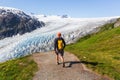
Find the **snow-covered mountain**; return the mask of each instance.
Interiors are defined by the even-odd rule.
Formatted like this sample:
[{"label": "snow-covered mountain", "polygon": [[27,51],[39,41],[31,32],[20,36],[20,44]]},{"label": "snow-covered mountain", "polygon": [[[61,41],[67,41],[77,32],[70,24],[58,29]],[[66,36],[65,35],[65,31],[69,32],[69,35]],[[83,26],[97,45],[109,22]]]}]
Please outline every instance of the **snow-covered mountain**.
[{"label": "snow-covered mountain", "polygon": [[99,18],[63,18],[59,16],[51,16],[37,15],[32,16],[35,17],[39,19],[39,20],[44,22],[45,24],[45,26],[37,29],[29,33],[26,33],[22,35],[18,35],[11,37],[6,38],[2,40],[0,40],[0,62],[3,62],[12,59],[17,58],[23,56],[24,56],[37,52],[43,52],[51,50],[53,50],[53,42],[57,32],[61,32],[63,37],[64,37],[67,44],[71,43],[75,41],[79,38],[90,33],[96,32],[98,27],[99,27],[104,24],[115,21],[117,17]]},{"label": "snow-covered mountain", "polygon": [[44,23],[42,21],[38,21],[37,19],[32,17],[28,15],[22,11],[14,8],[4,7],[0,7],[0,39],[2,39],[6,37],[10,37],[14,35],[20,34],[24,34],[24,33],[33,31],[34,30],[43,26],[44,26]]}]

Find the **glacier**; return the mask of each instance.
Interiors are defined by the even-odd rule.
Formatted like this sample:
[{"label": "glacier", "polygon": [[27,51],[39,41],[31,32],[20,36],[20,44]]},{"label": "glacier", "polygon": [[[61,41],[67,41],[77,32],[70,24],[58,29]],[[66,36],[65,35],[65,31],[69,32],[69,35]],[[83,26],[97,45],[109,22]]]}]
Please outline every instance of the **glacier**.
[{"label": "glacier", "polygon": [[39,28],[29,33],[25,33],[24,35],[17,35],[12,37],[8,37],[4,39],[0,40],[0,62],[5,62],[5,61],[17,58],[28,55],[39,52],[44,52],[48,51],[53,50],[53,43],[57,32],[61,32],[62,34],[62,36],[65,40],[67,44],[73,43],[74,42],[81,37],[91,33],[96,32],[97,28],[103,25],[112,21],[114,22],[118,17],[114,17],[96,18],[62,18],[58,16],[49,16],[45,17],[41,15],[34,15],[32,16],[37,18],[41,21],[45,22],[45,26],[41,28]]}]

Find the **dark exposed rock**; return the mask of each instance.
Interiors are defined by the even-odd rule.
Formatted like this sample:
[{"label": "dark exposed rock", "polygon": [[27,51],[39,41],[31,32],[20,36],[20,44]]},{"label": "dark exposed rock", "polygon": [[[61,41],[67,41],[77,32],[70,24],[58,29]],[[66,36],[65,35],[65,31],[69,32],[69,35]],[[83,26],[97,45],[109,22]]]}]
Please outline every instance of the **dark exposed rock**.
[{"label": "dark exposed rock", "polygon": [[61,18],[68,18],[68,15],[62,15]]},{"label": "dark exposed rock", "polygon": [[13,13],[15,12],[8,9],[5,10],[0,8],[0,39],[2,39],[6,37],[10,37],[14,35],[20,34],[21,35],[27,32],[30,32],[36,29],[37,28],[41,28],[39,27],[45,26],[44,22],[41,21],[41,22],[34,18],[33,18],[30,16],[21,11],[18,11],[18,13]]},{"label": "dark exposed rock", "polygon": [[114,25],[114,27],[119,27],[120,25],[120,19],[119,17]]}]

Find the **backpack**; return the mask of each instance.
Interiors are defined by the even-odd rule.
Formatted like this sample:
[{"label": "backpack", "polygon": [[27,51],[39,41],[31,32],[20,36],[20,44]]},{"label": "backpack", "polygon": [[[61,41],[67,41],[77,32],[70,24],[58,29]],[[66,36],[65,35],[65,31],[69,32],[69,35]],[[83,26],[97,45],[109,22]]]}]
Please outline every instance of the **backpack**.
[{"label": "backpack", "polygon": [[58,39],[58,48],[59,50],[63,49],[63,40],[62,39]]}]

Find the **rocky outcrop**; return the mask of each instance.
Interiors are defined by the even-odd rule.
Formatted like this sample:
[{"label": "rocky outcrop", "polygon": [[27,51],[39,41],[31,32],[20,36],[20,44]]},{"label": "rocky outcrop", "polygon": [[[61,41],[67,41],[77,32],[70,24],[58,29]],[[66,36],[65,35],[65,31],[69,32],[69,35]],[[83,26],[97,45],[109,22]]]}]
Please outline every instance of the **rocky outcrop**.
[{"label": "rocky outcrop", "polygon": [[120,18],[118,18],[114,25],[114,27],[119,27],[120,25]]},{"label": "rocky outcrop", "polygon": [[44,22],[41,22],[36,19],[37,18],[32,18],[32,17],[19,10],[9,9],[8,9],[4,8],[6,9],[0,8],[0,39],[2,39],[6,37],[10,37],[14,35],[20,34],[21,35],[27,32],[30,32],[36,29],[37,28],[41,28],[39,27],[45,26]]}]

